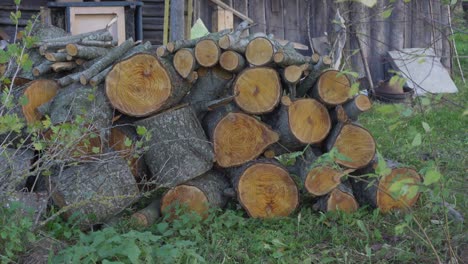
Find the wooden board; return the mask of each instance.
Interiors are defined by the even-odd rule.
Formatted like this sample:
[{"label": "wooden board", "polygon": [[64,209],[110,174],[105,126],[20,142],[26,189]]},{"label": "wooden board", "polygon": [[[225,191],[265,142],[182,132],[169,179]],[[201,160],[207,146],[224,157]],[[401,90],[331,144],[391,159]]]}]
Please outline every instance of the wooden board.
[{"label": "wooden board", "polygon": [[284,20],[283,9],[284,5],[283,4],[283,0],[271,0],[266,2],[265,8],[266,20],[268,22],[266,26],[266,32],[269,34],[273,34],[275,38],[285,39],[284,34],[284,25],[283,18]]}]

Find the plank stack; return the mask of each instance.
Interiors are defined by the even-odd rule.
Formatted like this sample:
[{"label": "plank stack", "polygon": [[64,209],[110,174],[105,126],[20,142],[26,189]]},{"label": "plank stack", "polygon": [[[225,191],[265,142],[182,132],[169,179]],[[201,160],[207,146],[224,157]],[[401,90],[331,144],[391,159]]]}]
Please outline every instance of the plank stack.
[{"label": "plank stack", "polygon": [[[389,165],[384,176],[370,176],[381,173],[382,161],[376,157],[376,144],[371,132],[357,123],[359,114],[371,109],[371,101],[364,94],[351,94],[351,80],[344,74],[329,68],[332,60],[326,55],[314,54],[310,57],[303,56],[295,50],[291,44],[282,45],[271,36],[259,33],[241,37],[241,33],[250,26],[244,21],[236,30],[213,33],[198,39],[173,41],[153,52],[146,44],[137,46],[130,40],[114,48],[112,39],[104,38],[105,31],[79,37],[73,36],[41,42],[39,50],[43,50],[45,56],[74,66],[61,68],[72,73],[44,86],[54,91],[40,102],[32,100],[24,107],[25,115],[37,121],[47,114],[54,123],[72,122],[78,107],[87,109],[87,117],[92,118],[89,129],[99,132],[92,145],[103,155],[115,151],[125,154],[106,162],[95,163],[89,160],[89,146],[73,153],[80,165],[68,169],[57,176],[51,176],[56,187],[53,197],[56,204],[63,207],[92,194],[96,195],[92,203],[98,203],[104,193],[112,198],[127,197],[122,202],[109,205],[83,207],[82,212],[95,214],[101,220],[119,211],[138,197],[137,182],[144,178],[157,188],[169,188],[160,199],[133,216],[141,225],[148,225],[161,214],[173,219],[178,204],[205,217],[209,208],[223,208],[229,199],[237,200],[250,217],[263,218],[287,216],[297,210],[301,195],[312,196],[315,201],[313,208],[323,211],[340,210],[353,213],[360,205],[368,205],[385,211],[408,208],[418,200],[417,192],[400,192],[410,182],[415,187],[423,178],[411,168]],[[144,127],[151,137],[141,158],[127,154],[137,148],[126,139],[136,139],[135,126]],[[297,156],[294,164],[283,164],[278,161],[280,156]],[[97,93],[91,101],[84,99],[92,86],[98,86]],[[63,109],[72,109],[63,117]],[[78,59],[91,61],[78,64]],[[105,77],[105,88],[100,84]],[[53,71],[52,65],[58,62],[48,62]]]}]

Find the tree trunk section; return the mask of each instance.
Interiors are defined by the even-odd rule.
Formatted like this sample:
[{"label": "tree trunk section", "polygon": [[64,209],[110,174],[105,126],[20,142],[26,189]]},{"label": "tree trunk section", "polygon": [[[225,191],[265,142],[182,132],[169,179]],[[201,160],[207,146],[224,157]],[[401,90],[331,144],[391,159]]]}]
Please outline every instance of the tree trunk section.
[{"label": "tree trunk section", "polygon": [[197,67],[198,66],[195,57],[194,52],[192,49],[184,48],[179,50],[175,53],[175,54],[173,58],[173,64],[176,71],[185,79],[189,76],[190,73],[194,71]]},{"label": "tree trunk section", "polygon": [[[314,56],[312,56],[312,60],[307,70],[304,71],[306,77],[302,80],[300,82],[297,86],[296,91],[296,96],[299,97],[304,97],[312,88],[320,75],[325,69],[330,68],[330,66],[332,62],[330,57],[326,56],[320,56],[318,62],[314,62]],[[314,55],[317,54],[316,52]]]},{"label": "tree trunk section", "polygon": [[110,50],[106,48],[89,46],[84,46],[76,44],[68,44],[66,47],[67,54],[71,56],[89,60],[93,59],[106,55]]},{"label": "tree trunk section", "polygon": [[343,104],[343,108],[346,114],[351,120],[356,121],[357,121],[358,117],[361,113],[365,112],[371,109],[372,105],[371,101],[370,100],[367,96],[361,94],[356,96],[351,100]]},{"label": "tree trunk section", "polygon": [[246,62],[244,57],[240,54],[234,51],[228,51],[230,50],[223,52],[220,57],[219,63],[221,67],[227,71],[235,73],[237,73],[243,70],[246,66]]},{"label": "tree trunk section", "polygon": [[31,124],[42,119],[43,115],[37,111],[37,108],[46,103],[51,101],[56,95],[59,89],[58,83],[52,80],[41,79],[29,83],[24,90],[23,94],[27,99],[27,103],[22,106],[22,111],[25,118],[28,124]]},{"label": "tree trunk section", "polygon": [[273,56],[276,51],[275,45],[269,38],[265,37],[256,37],[251,40],[248,44],[245,51],[245,55],[247,60],[251,65],[256,66],[263,66],[268,64],[273,61]]},{"label": "tree trunk section", "polygon": [[149,227],[153,225],[156,221],[158,219],[161,217],[161,201],[158,199],[152,202],[146,207],[132,214],[131,219],[132,224],[138,227]]},{"label": "tree trunk section", "polygon": [[350,81],[345,74],[339,72],[334,70],[327,70],[322,73],[318,78],[311,92],[311,96],[324,104],[328,106],[333,106],[345,103],[349,99],[350,95],[351,82]]},{"label": "tree trunk section", "polygon": [[54,62],[62,62],[67,61],[67,53],[61,52],[51,53],[53,52],[49,52],[45,54],[45,58],[49,61]]},{"label": "tree trunk section", "polygon": [[215,160],[212,146],[210,145],[198,120],[191,107],[186,106],[179,108],[171,109],[159,114],[136,122],[136,124],[146,127],[152,136],[153,143],[144,155],[146,163],[150,170],[153,176],[153,180],[158,186],[167,187],[173,187],[199,176],[211,169]]},{"label": "tree trunk section", "polygon": [[193,85],[188,94],[184,97],[183,102],[187,103],[208,102],[219,98],[229,92],[230,85],[229,84],[233,77],[233,75],[219,67],[215,67],[211,68],[200,68],[198,71],[198,76],[197,80]]},{"label": "tree trunk section", "polygon": [[58,73],[59,72],[70,71],[74,69],[77,66],[75,62],[69,61],[65,62],[56,62],[51,65],[51,67],[53,71]]},{"label": "tree trunk section", "polygon": [[293,48],[283,48],[274,53],[274,54],[273,58],[275,63],[280,66],[284,67],[292,65],[300,65],[311,62],[310,61],[310,57],[306,57],[299,53]]},{"label": "tree trunk section", "polygon": [[221,51],[216,41],[212,39],[205,39],[198,42],[195,47],[194,52],[195,57],[198,64],[204,67],[211,67],[217,64],[219,60],[220,54],[221,56]]},{"label": "tree trunk section", "polygon": [[223,36],[229,33],[231,31],[228,29],[221,31],[209,34],[209,35],[200,38],[187,40],[183,39],[174,40],[166,45],[166,49],[171,53],[174,53],[180,49],[185,48],[195,48],[196,44],[200,41],[207,39],[212,39],[216,41],[217,41]]},{"label": "tree trunk section", "polygon": [[314,205],[314,209],[324,212],[337,211],[342,211],[348,213],[352,213],[356,211],[360,207],[354,196],[351,188],[344,184],[340,184],[335,188],[328,194],[324,196],[320,197]]},{"label": "tree trunk section", "polygon": [[47,73],[51,72],[52,70],[52,66],[53,62],[49,61],[43,61],[43,62],[33,68],[32,73],[34,77],[38,77]]},{"label": "tree trunk section", "polygon": [[20,191],[26,188],[26,182],[29,175],[30,177],[30,172],[33,161],[34,156],[34,152],[30,150],[22,149],[16,149],[3,147],[7,145],[3,145],[0,149],[0,194],[0,199],[3,193],[7,195],[11,192],[15,190]]}]

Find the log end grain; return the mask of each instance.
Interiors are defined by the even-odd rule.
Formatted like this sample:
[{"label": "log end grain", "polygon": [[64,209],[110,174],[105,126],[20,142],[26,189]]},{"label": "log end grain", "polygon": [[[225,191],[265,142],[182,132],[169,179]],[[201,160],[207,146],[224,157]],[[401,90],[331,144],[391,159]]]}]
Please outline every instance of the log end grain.
[{"label": "log end grain", "polygon": [[318,166],[310,170],[307,175],[304,184],[307,191],[314,196],[320,196],[328,194],[330,192],[340,184],[340,180],[343,175],[343,173],[339,170],[329,166],[321,165],[323,166]]},{"label": "log end grain", "polygon": [[183,212],[193,212],[199,214],[202,218],[206,218],[208,213],[209,208],[208,199],[202,190],[194,186],[186,185],[180,185],[171,189],[163,196],[161,206],[161,210],[163,215],[167,217],[168,220],[173,220],[177,217],[176,213],[177,209],[182,209]]},{"label": "log end grain", "polygon": [[251,64],[255,66],[260,66],[265,65],[271,62],[273,58],[274,52],[274,46],[268,38],[262,37],[257,37],[250,41],[246,48],[245,54],[247,61]]},{"label": "log end grain", "polygon": [[237,53],[233,51],[226,51],[221,54],[219,62],[220,66],[224,69],[230,72],[235,72],[241,69],[238,69],[243,66],[243,59],[240,54]]},{"label": "log end grain", "polygon": [[195,47],[195,57],[197,61],[201,66],[206,67],[211,67],[217,64],[219,60],[220,54],[221,52],[217,44],[214,40],[209,39],[205,39],[198,42]]},{"label": "log end grain", "polygon": [[50,80],[41,79],[31,82],[29,86],[24,90],[24,95],[27,99],[27,103],[22,106],[22,110],[28,124],[41,120],[42,116],[37,110],[38,107],[45,103],[50,101],[57,93],[59,86],[57,82]]},{"label": "log end grain", "polygon": [[68,55],[72,56],[76,56],[78,53],[78,49],[76,44],[72,43],[73,44],[67,44],[65,48]]},{"label": "log end grain", "polygon": [[339,188],[335,188],[330,194],[330,195],[327,202],[327,211],[342,211],[347,213],[351,213],[356,211],[359,207],[359,205],[354,197],[351,193],[344,191]]},{"label": "log end grain", "polygon": [[175,54],[173,58],[173,61],[174,67],[179,74],[184,78],[188,77],[190,73],[192,73],[195,67],[196,63],[192,50],[188,49],[179,49]]},{"label": "log end grain", "polygon": [[332,70],[328,70],[321,74],[317,81],[316,86],[314,89],[315,97],[324,103],[328,105],[336,105],[341,104],[345,102],[349,99],[350,95],[350,90],[351,84],[349,79],[343,74],[338,71]]},{"label": "log end grain", "polygon": [[284,69],[284,75],[285,81],[287,81],[289,83],[297,83],[300,79],[302,75],[303,72],[303,68],[301,66],[295,65],[290,65]]},{"label": "log end grain", "polygon": [[218,44],[221,49],[228,49],[231,45],[231,37],[229,35],[225,35],[223,36],[218,40]]},{"label": "log end grain", "polygon": [[239,94],[235,99],[236,104],[243,110],[248,113],[255,114],[261,114],[271,112],[276,107],[280,100],[281,94],[281,82],[278,74],[276,70],[268,67],[260,67],[256,68],[249,68],[241,72],[238,76],[233,86],[234,94]]},{"label": "log end grain", "polygon": [[252,117],[241,113],[228,113],[216,126],[213,138],[215,155],[218,165],[222,167],[230,167],[240,165],[254,159],[263,153],[266,148],[279,140],[279,135],[264,124]]},{"label": "log end grain", "polygon": [[240,177],[237,185],[238,199],[241,204],[252,218],[272,218],[290,215],[298,206],[298,190],[296,185],[286,170],[275,164],[263,163],[257,163],[247,168]]},{"label": "log end grain", "polygon": [[372,104],[370,100],[367,96],[361,94],[357,96],[356,95],[355,102],[356,106],[360,111],[364,112],[370,110],[372,106]]},{"label": "log end grain", "polygon": [[295,101],[289,106],[288,113],[290,130],[293,134],[301,143],[310,144],[318,143],[324,140],[328,134],[331,128],[331,121],[327,109],[319,102],[313,99],[301,99]]},{"label": "log end grain", "polygon": [[171,79],[166,69],[158,60],[155,56],[148,54],[138,54],[116,64],[109,73],[106,78],[106,93],[112,105],[121,112],[134,116],[145,116],[155,112],[161,108],[170,96],[172,91],[172,86]]}]

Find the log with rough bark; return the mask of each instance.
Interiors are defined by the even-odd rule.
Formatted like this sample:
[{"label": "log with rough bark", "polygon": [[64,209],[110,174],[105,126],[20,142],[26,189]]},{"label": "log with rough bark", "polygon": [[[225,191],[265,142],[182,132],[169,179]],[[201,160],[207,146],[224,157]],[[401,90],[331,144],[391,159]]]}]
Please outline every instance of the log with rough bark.
[{"label": "log with rough bark", "polygon": [[162,58],[158,58],[150,54],[137,54],[114,65],[112,69],[106,77],[106,93],[112,105],[121,112],[133,116],[146,116],[168,108],[178,103],[187,93],[190,89],[190,84],[179,75],[173,67],[172,63]]},{"label": "log with rough bark", "polygon": [[248,68],[239,73],[233,85],[234,94],[239,94],[235,99],[236,104],[244,111],[251,114],[262,114],[272,112],[278,104],[280,100],[282,89],[281,84],[281,80],[278,73],[275,69],[267,67],[255,67],[251,68]]},{"label": "log with rough bark", "polygon": [[361,113],[365,112],[371,109],[372,105],[371,101],[370,100],[367,96],[361,94],[356,96],[352,99],[352,100],[343,104],[343,108],[346,114],[351,120],[356,121]]},{"label": "log with rough bark", "polygon": [[72,43],[74,44],[69,44],[66,46],[66,50],[67,54],[71,56],[88,60],[94,59],[105,55],[109,52],[109,49],[101,47],[87,46],[76,44]]},{"label": "log with rough bark", "polygon": [[353,194],[353,190],[345,184],[341,183],[329,193],[326,195],[318,198],[317,202],[313,206],[314,209],[324,212],[337,211],[342,211],[347,213],[351,213],[357,211],[359,205],[355,198]]},{"label": "log with rough bark", "polygon": [[146,207],[132,214],[131,218],[131,222],[136,226],[141,227],[149,227],[155,223],[157,219],[161,218],[161,203],[160,199],[157,199],[152,202]]},{"label": "log with rough bark", "polygon": [[229,104],[208,113],[203,122],[205,130],[214,146],[214,150],[217,164],[221,167],[226,168],[241,165],[256,158],[263,153],[268,146],[278,141],[279,135],[265,124],[253,117],[239,112],[233,104]]},{"label": "log with rough bark", "polygon": [[330,57],[326,56],[319,56],[316,52],[311,58],[311,62],[309,63],[309,67],[304,72],[306,76],[297,86],[296,91],[296,95],[299,97],[304,97],[312,88],[317,79],[320,75],[323,70],[330,68],[332,61]]},{"label": "log with rough bark", "polygon": [[112,41],[112,34],[106,29],[99,29],[99,30],[88,32],[70,36],[69,35],[52,38],[43,38],[40,42],[35,43],[35,47],[44,46],[52,47],[56,43],[65,44],[61,47],[65,47],[68,44],[73,43],[77,43],[83,40],[93,40],[108,41]]},{"label": "log with rough bark", "polygon": [[164,57],[162,58],[169,56],[171,53],[167,50],[166,46],[159,46],[156,50],[156,55],[159,57]]},{"label": "log with rough bark", "polygon": [[68,61],[66,62],[56,62],[51,65],[51,67],[53,71],[58,73],[59,72],[69,71],[74,69],[78,65],[73,61]]},{"label": "log with rough bark", "polygon": [[[279,144],[290,151],[300,150],[309,144],[317,144],[323,141],[327,136],[331,128],[331,121],[327,109],[320,103],[316,100],[312,99],[301,99],[293,101],[288,96],[283,96],[281,100],[281,106],[272,114],[265,116],[264,121],[268,124],[280,135]],[[282,153],[275,153],[278,155]]]},{"label": "log with rough bark", "polygon": [[34,152],[30,150],[24,149],[16,149],[4,147],[5,145],[0,146],[0,194],[0,199],[3,194],[8,194],[15,190],[19,191],[26,188],[26,183],[27,179],[31,174],[30,172],[33,161],[34,156]]},{"label": "log with rough bark", "polygon": [[113,40],[109,41],[95,40],[83,39],[85,40],[80,41],[80,44],[86,46],[91,46],[105,48],[110,48],[116,46],[117,46],[117,41]]},{"label": "log with rough bark", "polygon": [[185,40],[185,39],[181,40],[177,40],[172,42],[169,42],[166,46],[167,51],[171,52],[169,53],[174,53],[180,49],[185,48],[194,48],[198,42],[207,39],[218,40],[223,36],[229,33],[231,31],[228,29],[214,33],[212,33],[200,38],[194,39]]},{"label": "log with rough bark", "polygon": [[219,61],[220,66],[224,69],[230,72],[237,73],[244,69],[246,65],[246,62],[244,57],[240,54],[234,51],[231,51],[227,50],[229,51],[224,51],[221,55]]},{"label": "log with rough bark", "polygon": [[214,157],[213,149],[206,137],[198,119],[192,108],[188,106],[182,107],[171,109],[151,117],[136,122],[136,124],[146,127],[151,134],[152,144],[144,155],[145,161],[153,176],[153,181],[159,186],[168,187],[172,187],[197,177],[208,171],[213,167]]},{"label": "log with rough bark", "polygon": [[350,122],[350,119],[345,111],[343,107],[343,105],[337,105],[329,111],[330,116],[332,124],[337,125],[335,124],[342,123],[346,123]]},{"label": "log with rough bark", "polygon": [[278,65],[282,67],[284,67],[292,65],[300,65],[305,64],[310,62],[310,58],[302,55],[303,54],[298,53],[294,48],[286,48],[286,47],[281,49],[274,53],[273,58],[274,62]]},{"label": "log with rough bark", "polygon": [[350,98],[351,83],[345,74],[339,72],[335,70],[328,70],[321,73],[311,91],[310,90],[310,95],[325,104],[329,106],[333,106],[337,105],[342,104],[349,100]]},{"label": "log with rough bark", "polygon": [[[388,212],[394,210],[404,210],[414,206],[418,199],[420,194],[419,190],[419,186],[423,180],[420,174],[412,168],[406,167],[398,167],[399,165],[387,160],[387,167],[389,170],[387,174],[379,177],[358,176],[350,178],[355,195],[361,205],[369,205],[373,208],[379,208],[381,212]],[[358,175],[375,174],[375,170],[378,165],[375,159],[369,166],[354,173]]]},{"label": "log with rough bark", "polygon": [[206,39],[199,41],[196,45],[194,49],[194,55],[196,60],[200,66],[207,67],[211,67],[217,64],[219,60],[220,54],[221,56],[221,51],[216,41],[212,39]]},{"label": "log with rough bark", "polygon": [[288,89],[290,97],[295,100],[296,96],[297,84],[300,80],[302,76],[304,70],[307,66],[307,64],[304,64],[300,66],[298,65],[294,65],[286,66],[284,69],[280,69],[280,73],[284,84]]},{"label": "log with rough bark", "polygon": [[37,108],[53,99],[57,93],[59,89],[58,83],[52,80],[41,79],[33,81],[26,85],[26,86],[22,94],[26,97],[27,101],[22,107],[22,111],[27,123],[31,124],[42,119],[43,115],[37,111]]},{"label": "log with rough bark", "polygon": [[51,52],[47,52],[45,55],[45,57],[48,61],[55,62],[60,62],[67,61],[67,53],[61,52],[54,52],[56,53]]},{"label": "log with rough bark", "polygon": [[335,162],[343,166],[354,169],[362,168],[369,164],[375,156],[376,150],[376,143],[370,132],[366,129],[358,125],[350,123],[338,123],[332,130],[326,142],[326,148],[328,152],[335,147],[340,155],[335,156]]},{"label": "log with rough bark", "polygon": [[105,159],[80,165],[70,167],[64,170],[60,174],[51,176],[51,182],[52,198],[55,204],[61,208],[68,208],[63,215],[67,220],[74,214],[82,218],[79,219],[81,224],[86,225],[101,223],[107,219],[120,212],[135,201],[139,192],[134,178],[126,162],[117,155],[114,155]]},{"label": "log with rough bark", "polygon": [[49,61],[43,61],[43,62],[39,64],[32,69],[32,72],[33,76],[37,77],[50,72],[52,71],[52,66],[53,62]]},{"label": "log with rough bark", "polygon": [[123,43],[119,46],[112,49],[106,55],[102,57],[97,61],[92,66],[81,73],[80,78],[80,82],[84,85],[88,84],[89,79],[96,75],[100,72],[105,69],[128,51],[132,48],[134,44],[133,39],[128,39]]},{"label": "log with rough bark", "polygon": [[218,42],[220,48],[225,49],[229,49],[230,46],[234,43],[238,42],[243,32],[250,27],[248,22],[247,21],[243,21],[238,25],[234,31],[221,37]]},{"label": "log with rough bark", "polygon": [[224,191],[229,188],[230,185],[224,174],[218,171],[212,170],[194,179],[177,186],[171,189],[164,194],[162,198],[161,209],[163,215],[169,219],[173,219],[177,218],[176,211],[178,207],[185,212],[193,212],[205,219],[208,215],[209,208],[224,208],[229,198],[224,195]]},{"label": "log with rough bark", "polygon": [[242,166],[233,168],[229,170],[231,181],[237,193],[237,198],[242,207],[244,208],[250,217],[257,218],[266,218],[283,217],[288,216],[295,211],[299,203],[299,193],[296,185],[285,168],[282,167],[279,163],[272,159],[263,159],[250,162]]},{"label": "log with rough bark", "polygon": [[173,60],[173,64],[175,69],[183,78],[187,78],[198,66],[193,49],[185,48],[178,50],[174,55]]}]

